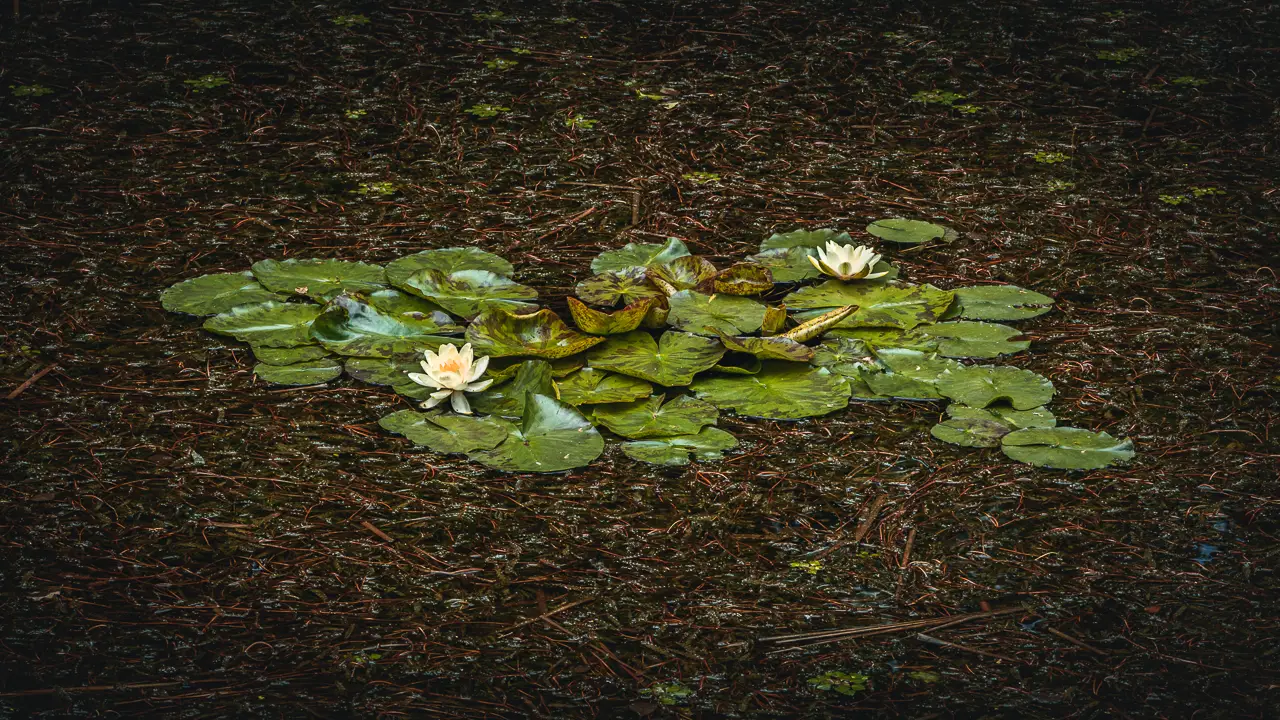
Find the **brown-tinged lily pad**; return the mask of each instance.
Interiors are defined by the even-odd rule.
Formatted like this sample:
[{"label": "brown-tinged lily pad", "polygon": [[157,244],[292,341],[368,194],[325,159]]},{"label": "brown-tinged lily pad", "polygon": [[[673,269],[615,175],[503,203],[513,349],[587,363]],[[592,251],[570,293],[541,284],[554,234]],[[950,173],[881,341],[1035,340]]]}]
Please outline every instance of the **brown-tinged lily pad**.
[{"label": "brown-tinged lily pad", "polygon": [[466,338],[473,346],[477,354],[498,357],[529,356],[550,359],[561,358],[576,354],[603,342],[604,338],[582,334],[566,325],[553,311],[546,309],[527,314],[514,314],[501,309],[490,309],[482,313],[467,327]]},{"label": "brown-tinged lily pad", "polygon": [[646,269],[637,267],[618,271],[609,271],[597,274],[578,283],[575,290],[578,297],[585,302],[598,306],[613,307],[619,304],[631,304],[642,299],[664,297],[664,293],[650,282],[646,274]]},{"label": "brown-tinged lily pad", "polygon": [[746,336],[734,337],[721,332],[716,332],[727,349],[733,352],[747,353],[764,360],[777,360],[799,362],[808,362],[814,358],[815,349],[785,337],[754,337]]},{"label": "brown-tinged lily pad", "polygon": [[[859,309],[837,327],[843,328],[870,327],[885,327],[909,330],[921,325],[936,322],[952,303],[953,293],[928,285],[891,285],[831,280],[818,285],[799,289],[786,297],[785,301],[789,307],[800,309],[813,309],[815,314],[820,310],[853,305]],[[799,319],[810,319],[804,314],[800,314]]]},{"label": "brown-tinged lily pad", "polygon": [[713,279],[713,288],[716,293],[728,295],[745,296],[759,295],[769,291],[773,288],[774,280],[770,269],[760,264],[747,262],[733,265],[717,274]]},{"label": "brown-tinged lily pad", "polygon": [[713,264],[703,258],[695,256],[684,256],[666,264],[647,268],[646,275],[652,283],[669,296],[684,290],[710,290],[717,272]]},{"label": "brown-tinged lily pad", "polygon": [[591,308],[576,298],[570,297],[567,300],[570,313],[578,327],[585,332],[596,335],[607,335],[620,334],[637,329],[657,302],[658,298],[644,298],[614,312],[603,312]]}]

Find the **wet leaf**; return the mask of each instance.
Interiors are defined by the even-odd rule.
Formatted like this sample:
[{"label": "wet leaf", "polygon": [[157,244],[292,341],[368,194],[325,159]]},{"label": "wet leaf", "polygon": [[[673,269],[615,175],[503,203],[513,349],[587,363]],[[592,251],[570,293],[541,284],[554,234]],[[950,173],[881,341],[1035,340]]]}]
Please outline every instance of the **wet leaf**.
[{"label": "wet leaf", "polygon": [[995,405],[984,408],[976,408],[960,404],[954,403],[947,407],[948,417],[956,418],[982,419],[1002,423],[1011,429],[1044,428],[1056,426],[1056,417],[1044,407],[1038,407],[1028,410],[1017,410],[1007,406]]},{"label": "wet leaf", "polygon": [[701,335],[713,335],[719,332],[735,335],[744,335],[759,330],[763,321],[766,308],[762,303],[749,298],[731,295],[707,295],[693,290],[681,290],[668,299],[670,309],[667,322],[680,330]]},{"label": "wet leaf", "polygon": [[324,383],[337,378],[342,374],[343,366],[336,359],[322,358],[285,365],[273,365],[262,363],[255,365],[254,372],[256,376],[267,382],[282,385],[300,386]]},{"label": "wet leaf", "polygon": [[372,292],[387,286],[387,280],[382,267],[365,263],[322,259],[289,259],[283,260],[266,259],[253,263],[252,268],[253,274],[264,287],[275,292],[306,295],[322,303],[343,292]]},{"label": "wet leaf", "polygon": [[478,413],[518,418],[524,414],[526,398],[533,394],[546,395],[554,398],[553,367],[544,360],[528,360],[521,363],[512,379],[492,386],[483,392],[468,394],[468,398],[474,411]]},{"label": "wet leaf", "polygon": [[512,426],[506,439],[494,449],[477,451],[468,454],[471,459],[496,469],[514,472],[557,472],[587,465],[602,453],[605,444],[599,432],[573,407],[544,394],[530,394],[525,406],[522,421],[518,426]]},{"label": "wet leaf", "polygon": [[660,288],[665,284],[675,291],[670,294],[685,290],[710,290],[717,272],[714,266],[707,260],[694,256],[685,256],[677,259],[667,264],[649,267],[646,271],[647,278]]},{"label": "wet leaf", "polygon": [[503,277],[509,276],[515,271],[511,263],[501,257],[474,247],[455,247],[449,248],[427,250],[395,260],[386,266],[386,276],[391,284],[400,286],[416,273],[428,269],[439,271],[447,275],[454,272],[469,270],[481,270],[490,272]]},{"label": "wet leaf", "polygon": [[811,231],[800,230],[779,234],[773,234],[761,243],[760,250],[764,252],[778,249],[801,248],[820,248],[825,246],[827,242],[834,242],[841,245],[853,244],[853,240],[847,232],[842,232],[835,229],[820,229]]},{"label": "wet leaf", "polygon": [[875,358],[892,373],[930,384],[936,384],[944,377],[965,367],[959,362],[932,354],[914,350],[895,348],[887,348],[875,351]]},{"label": "wet leaf", "polygon": [[[952,303],[952,293],[929,285],[911,286],[888,285],[860,282],[845,283],[837,280],[830,280],[819,285],[799,289],[786,297],[785,302],[790,308],[823,310],[850,305],[858,306],[857,312],[840,324],[839,328],[874,327],[887,327],[909,330],[921,325],[936,322]],[[797,317],[802,320],[809,319],[809,315],[802,314]]]},{"label": "wet leaf", "polygon": [[551,310],[545,309],[529,314],[513,314],[501,309],[491,309],[484,312],[467,327],[466,338],[473,346],[477,355],[488,355],[495,357],[528,356],[555,359],[577,354],[604,341],[604,338],[582,334],[569,327]]},{"label": "wet leaf", "polygon": [[758,357],[744,353],[727,353],[716,365],[712,367],[710,371],[734,375],[753,375],[759,373],[763,368],[762,360]]},{"label": "wet leaf", "polygon": [[761,331],[763,335],[775,335],[781,332],[785,327],[787,319],[786,305],[780,306],[767,306],[762,322]]},{"label": "wet leaf", "polygon": [[774,282],[771,270],[761,265],[747,262],[736,264],[718,273],[713,280],[713,288],[715,293],[724,295],[747,296],[758,295],[772,290]]},{"label": "wet leaf", "polygon": [[363,295],[371,305],[380,311],[392,315],[406,315],[413,319],[422,320],[430,320],[442,326],[454,324],[453,319],[436,304],[424,299],[393,288],[387,288]]},{"label": "wet leaf", "polygon": [[657,302],[658,298],[643,298],[619,310],[610,313],[594,310],[572,296],[567,299],[571,315],[579,328],[585,332],[598,335],[622,334],[637,329]]},{"label": "wet leaf", "polygon": [[826,338],[816,349],[811,364],[820,367],[826,367],[832,372],[849,378],[860,377],[860,371],[877,367],[877,362],[870,348],[862,341],[844,338]]},{"label": "wet leaf", "polygon": [[718,340],[676,331],[666,331],[657,341],[646,331],[634,331],[626,334],[609,337],[606,342],[592,349],[588,354],[588,364],[593,367],[640,378],[667,387],[687,386],[694,375],[715,365],[726,351]]},{"label": "wet leaf", "polygon": [[934,438],[953,444],[968,447],[995,447],[1000,445],[1000,439],[1011,431],[1009,427],[997,421],[973,417],[947,419],[933,426],[930,432]]},{"label": "wet leaf", "polygon": [[575,292],[585,302],[600,306],[611,307],[621,304],[629,305],[644,298],[658,298],[665,297],[663,293],[647,279],[645,270],[641,268],[633,268],[628,270],[600,273],[577,284]]},{"label": "wet leaf", "polygon": [[207,319],[203,325],[205,329],[219,334],[232,336],[241,341],[262,347],[292,347],[314,343],[310,333],[312,323],[320,313],[322,307],[312,304],[283,303],[270,301],[254,305],[241,305]]},{"label": "wet leaf", "polygon": [[794,419],[823,415],[847,407],[850,391],[846,379],[827,370],[794,363],[770,362],[756,375],[699,378],[690,386],[696,395],[722,409],[731,409],[742,415],[774,419]]},{"label": "wet leaf", "polygon": [[690,255],[687,246],[677,238],[669,238],[666,243],[660,244],[628,243],[623,248],[602,253],[591,262],[591,269],[595,273],[626,270],[632,268],[666,264],[678,258]]},{"label": "wet leaf", "polygon": [[445,274],[438,270],[426,269],[412,274],[397,286],[409,292],[437,303],[450,313],[470,319],[489,309],[500,309],[518,313],[535,312],[538,306],[527,301],[536,299],[539,295],[535,290],[487,270],[466,270]]},{"label": "wet leaf", "polygon": [[928,352],[937,351],[937,341],[922,335],[917,331],[906,331],[889,328],[836,328],[828,333],[828,337],[852,339],[865,343],[870,349],[897,348],[918,350]]},{"label": "wet leaf", "polygon": [[443,332],[453,332],[460,328],[452,325],[441,326],[429,319],[418,320],[404,315],[395,316],[384,313],[355,297],[341,294],[332,299],[312,324],[311,335],[326,348],[340,355],[366,357],[386,357],[437,348],[444,343],[457,343],[458,339],[437,334]]},{"label": "wet leaf", "polygon": [[873,222],[866,227],[866,231],[872,235],[887,241],[904,244],[918,244],[937,239],[947,239],[948,228],[924,221],[905,219],[884,219]]},{"label": "wet leaf", "polygon": [[1133,443],[1127,439],[1117,439],[1104,432],[1097,433],[1082,429],[1065,427],[1019,429],[1004,436],[1002,440],[1002,451],[1009,457],[1017,461],[1048,468],[1083,470],[1104,468],[1116,463],[1130,460],[1134,456]]},{"label": "wet leaf", "polygon": [[777,360],[799,362],[807,362],[814,358],[815,349],[785,337],[735,337],[716,332],[722,343],[729,351],[747,353],[764,360]]},{"label": "wet leaf", "polygon": [[[353,379],[370,384],[396,386],[412,384],[406,375],[411,372],[420,373],[425,372],[421,365],[423,354],[404,354],[393,357],[347,357],[344,364],[346,371]],[[432,390],[424,387],[428,395]]]},{"label": "wet leaf", "polygon": [[1033,372],[1017,368],[993,366],[968,366],[945,375],[938,380],[937,388],[943,395],[959,403],[980,409],[1001,400],[1006,400],[1017,410],[1028,410],[1048,403],[1054,393],[1053,384],[1047,379]]},{"label": "wet leaf", "polygon": [[706,427],[695,435],[688,435],[658,438],[640,441],[623,443],[621,447],[624,454],[636,460],[653,464],[676,466],[688,465],[691,455],[697,460],[710,461],[723,459],[723,451],[736,447],[737,439],[726,431],[713,427]]},{"label": "wet leaf", "polygon": [[1031,341],[1013,340],[1009,339],[1021,335],[1021,331],[1011,327],[994,323],[961,321],[954,321],[918,327],[916,331],[919,335],[936,340],[938,353],[947,357],[968,358],[994,358],[1004,354],[1012,354],[1028,349]]},{"label": "wet leaf", "polygon": [[1055,301],[1052,297],[1011,285],[989,285],[983,286],[957,288],[954,292],[959,308],[958,317],[974,320],[1020,320],[1038,316],[1050,311]]},{"label": "wet leaf", "polygon": [[200,316],[219,314],[239,305],[260,303],[273,300],[282,301],[288,297],[274,293],[263,287],[250,272],[210,274],[182,281],[166,289],[161,295],[161,305],[165,310]]},{"label": "wet leaf", "polygon": [[620,403],[630,402],[650,396],[653,390],[652,385],[640,379],[589,368],[583,368],[554,383],[560,400],[574,406],[589,404]]},{"label": "wet leaf", "polygon": [[709,403],[687,395],[681,395],[664,402],[664,396],[657,395],[630,403],[602,405],[593,409],[593,419],[618,435],[635,439],[665,436],[697,434],[704,426],[715,424],[718,417],[718,409]]},{"label": "wet leaf", "polygon": [[309,345],[281,348],[276,348],[252,345],[251,348],[255,357],[259,362],[271,365],[290,365],[317,360],[332,355],[327,349],[319,345]]},{"label": "wet leaf", "polygon": [[467,453],[472,451],[492,449],[507,438],[513,426],[510,422],[497,418],[489,418],[433,412],[425,413],[412,410],[401,410],[381,418],[378,423],[384,430],[405,436],[416,445],[424,446],[435,452],[445,454]]},{"label": "wet leaf", "polygon": [[769,269],[775,282],[783,283],[796,282],[818,277],[821,273],[807,258],[815,254],[811,248],[803,247],[792,247],[788,248],[776,248],[751,256],[747,259]]},{"label": "wet leaf", "polygon": [[927,382],[896,373],[886,372],[873,372],[865,371],[860,374],[862,380],[871,392],[873,397],[885,397],[906,400],[931,400],[940,399],[944,396],[938,391],[934,383]]}]

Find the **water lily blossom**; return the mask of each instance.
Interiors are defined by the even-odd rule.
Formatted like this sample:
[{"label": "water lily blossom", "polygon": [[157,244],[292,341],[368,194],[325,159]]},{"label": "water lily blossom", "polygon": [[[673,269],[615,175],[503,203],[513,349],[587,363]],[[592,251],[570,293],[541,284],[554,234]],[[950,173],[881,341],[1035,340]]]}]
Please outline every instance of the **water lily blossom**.
[{"label": "water lily blossom", "polygon": [[820,271],[844,281],[860,279],[874,279],[887,275],[888,271],[874,273],[870,272],[877,262],[881,259],[881,255],[874,253],[870,247],[864,246],[841,245],[829,240],[824,248],[817,249],[818,257],[809,256],[809,261]]},{"label": "water lily blossom", "polygon": [[490,360],[488,356],[475,359],[471,343],[466,343],[460,351],[454,344],[445,344],[440,346],[438,353],[428,350],[424,351],[425,359],[420,363],[425,373],[408,373],[408,377],[417,384],[436,389],[421,406],[424,410],[434,407],[448,399],[456,413],[471,414],[470,404],[463,393],[483,391],[493,383],[493,379],[476,382],[485,372]]}]

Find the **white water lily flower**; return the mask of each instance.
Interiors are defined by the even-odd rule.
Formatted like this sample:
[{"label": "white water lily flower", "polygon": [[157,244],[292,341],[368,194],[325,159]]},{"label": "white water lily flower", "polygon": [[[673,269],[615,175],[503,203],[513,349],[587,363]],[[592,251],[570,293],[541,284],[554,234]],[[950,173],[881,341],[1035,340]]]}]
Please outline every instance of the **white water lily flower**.
[{"label": "white water lily flower", "polygon": [[874,279],[887,275],[889,271],[870,273],[882,256],[876,253],[868,246],[841,245],[829,240],[824,248],[817,249],[818,257],[809,256],[809,261],[820,271],[844,281],[860,279]]},{"label": "white water lily flower", "polygon": [[454,410],[462,414],[472,414],[465,392],[478,392],[486,389],[493,383],[493,379],[476,382],[486,371],[490,358],[486,356],[476,360],[470,342],[460,350],[453,344],[441,345],[438,354],[429,350],[424,351],[425,359],[421,364],[425,373],[407,373],[411,381],[424,386],[437,389],[420,407],[427,409],[434,407],[449,399]]}]

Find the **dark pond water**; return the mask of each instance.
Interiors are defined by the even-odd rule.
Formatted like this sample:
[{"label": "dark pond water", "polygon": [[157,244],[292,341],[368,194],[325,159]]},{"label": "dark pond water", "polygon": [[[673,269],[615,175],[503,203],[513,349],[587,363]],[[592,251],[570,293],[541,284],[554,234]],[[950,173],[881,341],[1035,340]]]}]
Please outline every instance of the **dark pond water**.
[{"label": "dark pond water", "polygon": [[[1277,717],[1277,360],[1276,146],[1280,11],[1271,3],[910,3],[569,2],[552,4],[187,2],[145,3],[28,0],[0,34],[0,226],[3,314],[0,373],[6,394],[53,366],[1,407],[0,716],[7,717],[1071,717]],[[933,219],[961,232],[956,243],[892,254],[909,278],[949,287],[997,279],[1057,295],[1058,311],[1023,324],[1036,344],[1011,362],[1052,378],[1062,422],[1134,438],[1141,454],[1129,467],[1079,474],[1036,469],[929,439],[935,404],[856,405],[827,419],[791,424],[723,420],[745,444],[724,462],[656,472],[609,449],[602,463],[567,475],[514,477],[414,450],[375,423],[403,399],[344,379],[321,389],[278,389],[255,382],[248,352],[160,309],[157,292],[178,280],[277,256],[384,261],[431,246],[474,245],[505,255],[557,304],[601,249],[675,235],[712,258],[741,257],[770,232],[833,225],[852,230],[894,214]],[[948,646],[902,631],[779,653],[763,636],[1017,608],[1016,612],[929,632]],[[853,696],[815,688],[808,680],[833,670],[869,677]],[[964,94],[950,107],[911,99],[927,89]],[[511,109],[486,121],[463,112],[481,102]],[[393,195],[359,195],[360,183],[393,183]],[[207,89],[186,82],[209,74],[229,81]],[[703,185],[682,177],[700,171],[721,177]]]}]

